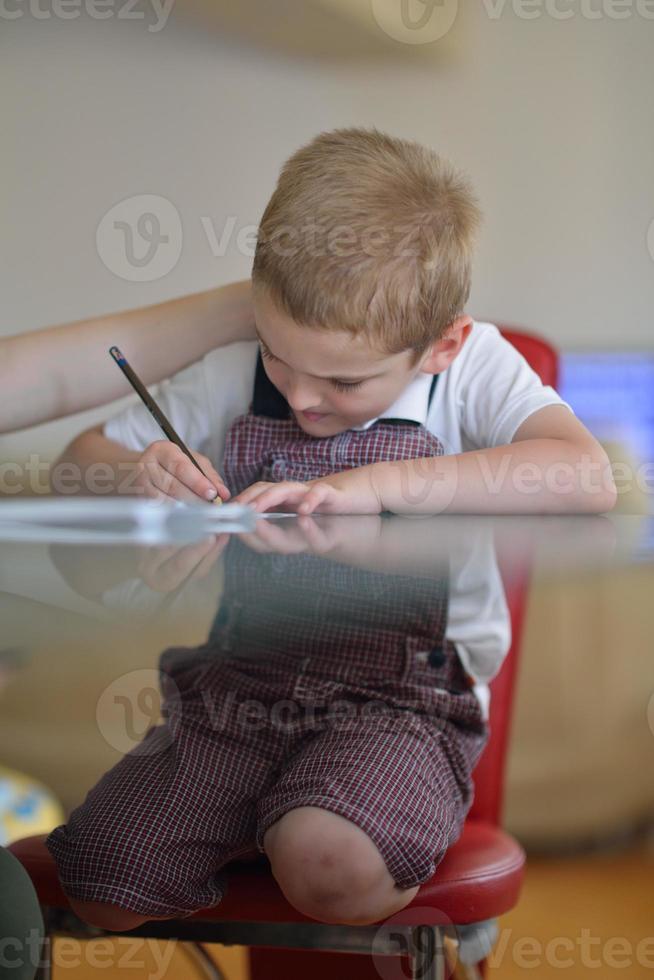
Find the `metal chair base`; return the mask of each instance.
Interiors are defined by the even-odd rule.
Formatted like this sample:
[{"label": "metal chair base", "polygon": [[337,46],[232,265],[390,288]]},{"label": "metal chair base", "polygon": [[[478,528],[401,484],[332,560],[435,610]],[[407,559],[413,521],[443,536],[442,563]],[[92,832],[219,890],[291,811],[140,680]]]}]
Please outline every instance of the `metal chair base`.
[{"label": "metal chair base", "polygon": [[498,932],[495,920],[461,927],[422,925],[381,925],[359,926],[307,923],[254,922],[235,920],[214,921],[197,919],[151,920],[127,932],[108,931],[84,922],[72,910],[42,907],[46,933],[37,980],[51,980],[51,960],[52,942],[58,934],[83,940],[105,937],[127,937],[181,941],[208,980],[225,980],[223,973],[203,946],[208,943],[254,947],[258,946],[289,949],[357,953],[370,957],[403,956],[410,960],[412,977],[421,980],[446,980],[450,978],[477,980],[481,975],[475,963],[489,952]]}]

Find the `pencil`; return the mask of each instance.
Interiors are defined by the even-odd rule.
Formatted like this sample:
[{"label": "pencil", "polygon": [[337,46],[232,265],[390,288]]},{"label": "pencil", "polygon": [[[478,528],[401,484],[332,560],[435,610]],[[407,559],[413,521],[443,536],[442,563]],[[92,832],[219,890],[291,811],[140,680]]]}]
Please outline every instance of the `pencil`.
[{"label": "pencil", "polygon": [[[118,347],[112,346],[108,351],[146,407],[169,440],[179,447],[182,451],[205,478],[209,479],[171,424],[163,412],[149,393]],[[212,502],[217,505],[222,504],[222,500],[218,494]]]}]

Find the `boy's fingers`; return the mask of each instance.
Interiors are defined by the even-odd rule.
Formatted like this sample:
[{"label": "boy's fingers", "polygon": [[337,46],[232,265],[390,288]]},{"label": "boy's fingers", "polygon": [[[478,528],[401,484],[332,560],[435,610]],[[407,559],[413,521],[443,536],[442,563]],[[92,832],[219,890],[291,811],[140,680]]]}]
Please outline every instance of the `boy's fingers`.
[{"label": "boy's fingers", "polygon": [[[207,501],[206,497],[196,494],[189,488],[187,484],[178,478],[177,473],[173,473],[159,465],[148,468],[148,475],[151,483],[155,490],[168,497],[190,503],[196,503],[202,500]],[[204,481],[200,474],[198,474],[204,485]],[[192,464],[187,464],[192,468]]]},{"label": "boy's fingers", "polygon": [[156,591],[163,593],[169,592],[176,588],[179,583],[185,576],[184,570],[175,554],[172,555],[158,565],[145,570],[142,577],[144,581],[148,586]]},{"label": "boy's fingers", "polygon": [[207,540],[207,545],[200,559],[190,575],[188,580],[194,580],[202,578],[209,574],[219,556],[222,549],[221,541],[215,536]]},{"label": "boy's fingers", "polygon": [[146,496],[150,499],[159,502],[169,501],[172,497],[182,499],[183,490],[170,472],[164,468],[162,461],[156,455],[147,455],[140,460],[140,469],[139,482]]},{"label": "boy's fingers", "polygon": [[215,542],[212,538],[208,538],[196,543],[185,546],[178,550],[176,554],[172,556],[167,564],[173,578],[179,582],[191,576],[195,569],[202,561],[213,546]]},{"label": "boy's fingers", "polygon": [[143,490],[147,498],[158,503],[169,501],[170,496],[157,488],[150,480],[144,485]]},{"label": "boy's fingers", "polygon": [[332,544],[328,536],[311,515],[303,515],[298,518],[299,526],[305,535],[313,551],[323,553],[331,549]]},{"label": "boy's fingers", "polygon": [[282,528],[272,522],[262,521],[257,524],[256,533],[261,536],[261,539],[267,541],[273,551],[282,554],[292,553],[297,549],[287,531],[282,530]]},{"label": "boy's fingers", "polygon": [[138,563],[137,567],[137,571],[140,577],[147,583],[147,577],[155,574],[175,550],[175,546],[157,546],[148,550]]},{"label": "boy's fingers", "polygon": [[257,532],[252,532],[242,533],[238,536],[240,540],[257,553],[269,553],[270,549],[264,542]]},{"label": "boy's fingers", "polygon": [[230,539],[230,534],[223,532],[220,534],[216,535],[216,548],[218,556],[222,555],[223,552],[229,543]]},{"label": "boy's fingers", "polygon": [[314,512],[316,507],[323,503],[332,488],[326,485],[313,487],[307,494],[304,500],[300,502],[298,509],[298,513],[304,515],[308,515]]},{"label": "boy's fingers", "polygon": [[197,469],[185,455],[183,459],[175,464],[171,471],[178,480],[197,496],[205,500],[210,500],[215,498],[218,494],[218,488]]},{"label": "boy's fingers", "polygon": [[208,572],[217,556],[216,549],[216,541],[212,535],[200,542],[180,548],[174,548],[158,566],[152,570],[145,581],[149,586],[157,591],[165,593],[171,592],[184,582],[200,577]]},{"label": "boy's fingers", "polygon": [[[176,484],[170,483],[172,492],[163,486],[164,478],[158,474],[159,468],[176,480],[197,498],[211,500],[219,496],[224,500],[229,496],[229,492],[207,458],[196,453],[197,462],[208,475],[202,473],[179,447],[171,443],[157,443],[143,461],[146,470],[150,475],[155,486],[177,499],[191,501],[195,497],[179,492]],[[215,486],[211,479],[215,480]]]},{"label": "boy's fingers", "polygon": [[194,452],[193,454],[205,475],[214,488],[218,490],[218,494],[222,500],[226,500],[230,498],[231,494],[229,490],[225,485],[223,479],[213,466],[211,462],[206,456]]},{"label": "boy's fingers", "polygon": [[253,499],[262,494],[268,488],[268,484],[262,483],[255,483],[242,491],[238,494],[234,501],[240,503],[247,504],[251,503]]},{"label": "boy's fingers", "polygon": [[280,484],[279,486],[267,489],[250,501],[257,511],[263,511],[272,507],[277,506],[283,503],[293,506],[308,492],[308,487],[304,484]]}]

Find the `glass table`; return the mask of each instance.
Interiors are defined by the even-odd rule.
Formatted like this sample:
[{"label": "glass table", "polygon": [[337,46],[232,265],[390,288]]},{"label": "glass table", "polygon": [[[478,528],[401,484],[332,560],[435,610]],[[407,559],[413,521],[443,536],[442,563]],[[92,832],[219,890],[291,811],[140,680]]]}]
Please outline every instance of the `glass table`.
[{"label": "glass table", "polygon": [[[431,709],[436,728],[454,724],[475,734],[469,764],[483,751],[492,697],[491,683],[501,669],[511,642],[510,596],[523,602],[526,583],[537,573],[541,582],[569,575],[592,578],[649,563],[652,556],[652,521],[645,517],[400,517],[387,514],[351,517],[270,515],[211,534],[192,525],[159,525],[144,535],[123,527],[101,535],[94,526],[0,531],[0,663],[3,709],[0,732],[4,763],[35,777],[52,789],[68,815],[100,777],[128,754],[144,760],[163,748],[152,734],[166,730],[169,746],[186,725],[197,725],[209,739],[225,735],[224,699],[243,681],[242,694],[229,702],[238,729],[259,744],[270,738],[269,783],[283,771],[287,752],[330,727],[381,716],[388,706],[409,716]],[[461,774],[462,814],[472,803]],[[474,703],[478,706],[478,717],[458,706]]]}]

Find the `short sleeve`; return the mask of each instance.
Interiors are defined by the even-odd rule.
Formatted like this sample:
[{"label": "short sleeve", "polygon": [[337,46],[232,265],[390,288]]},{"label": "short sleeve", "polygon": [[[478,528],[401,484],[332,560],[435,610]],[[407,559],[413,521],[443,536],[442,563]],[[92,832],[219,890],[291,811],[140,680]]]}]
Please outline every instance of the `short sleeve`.
[{"label": "short sleeve", "polygon": [[[203,361],[193,364],[152,389],[152,395],[180,437],[189,447],[201,451],[210,434],[210,415]],[[104,427],[104,435],[133,451],[144,451],[151,443],[165,438],[159,426],[144,405],[140,401],[108,419]]]},{"label": "short sleeve", "polygon": [[562,405],[573,411],[552,387],[544,385],[523,356],[500,332],[495,325],[479,322],[461,352],[462,358],[459,381],[459,402],[462,414],[462,427],[467,443],[480,448],[485,448],[509,444],[521,424],[536,411],[550,405]]}]

